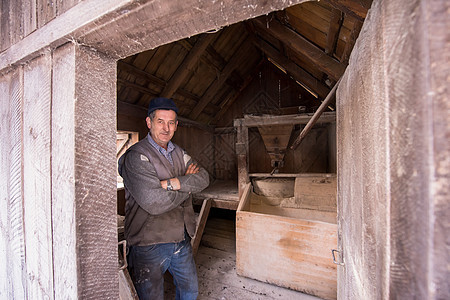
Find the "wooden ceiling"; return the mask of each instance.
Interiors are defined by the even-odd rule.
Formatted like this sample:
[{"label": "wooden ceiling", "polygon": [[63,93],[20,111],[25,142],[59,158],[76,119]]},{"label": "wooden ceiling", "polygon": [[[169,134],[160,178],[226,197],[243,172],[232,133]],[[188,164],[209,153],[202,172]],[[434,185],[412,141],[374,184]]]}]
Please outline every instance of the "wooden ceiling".
[{"label": "wooden ceiling", "polygon": [[335,83],[343,74],[348,63],[349,57],[371,4],[372,0],[325,0],[307,2],[257,18],[175,42],[125,58],[118,63],[117,93],[119,112],[122,104],[146,108],[153,97],[162,96],[173,98],[179,108],[179,116],[206,124],[215,124],[238,98],[248,85],[256,78],[261,65],[268,61],[319,99],[324,99]]}]

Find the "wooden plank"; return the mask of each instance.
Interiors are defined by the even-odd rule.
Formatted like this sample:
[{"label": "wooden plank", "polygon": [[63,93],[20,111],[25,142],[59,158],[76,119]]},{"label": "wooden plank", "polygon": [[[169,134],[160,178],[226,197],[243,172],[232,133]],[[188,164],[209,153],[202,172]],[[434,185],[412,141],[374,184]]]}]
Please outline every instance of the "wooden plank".
[{"label": "wooden plank", "polygon": [[[0,19],[0,51],[3,51],[11,46],[11,32],[12,28],[10,26],[10,18],[12,17],[10,14],[10,8],[12,4],[13,6],[13,0],[8,0],[4,1],[0,1],[0,14],[1,18]],[[0,62],[2,61],[0,58]],[[1,66],[0,69],[2,69]]]},{"label": "wooden plank", "polygon": [[332,12],[332,17],[330,21],[329,28],[327,34],[327,43],[325,49],[325,53],[326,53],[332,56],[336,49],[340,31],[341,28],[343,23],[344,17],[343,13],[339,10],[337,9],[333,9]]},{"label": "wooden plank", "polygon": [[[241,124],[244,126],[251,127],[265,126],[274,125],[302,124],[307,124],[312,117],[312,115],[308,114],[299,114],[295,115],[286,115],[276,116],[272,115],[260,116],[255,116],[245,115],[243,119],[236,119],[234,122],[234,126],[237,127]],[[326,123],[330,123],[335,122],[336,118],[336,112],[324,112],[320,117],[318,122]]]},{"label": "wooden plank", "polygon": [[255,39],[254,41],[255,45],[269,57],[285,69],[294,79],[299,81],[315,93],[317,93],[320,97],[325,98],[329,91],[329,88],[321,83],[321,82],[300,67],[288,58],[284,56],[267,43],[260,39]]},{"label": "wooden plank", "polygon": [[336,197],[337,191],[337,181],[336,176],[330,176],[324,175],[320,176],[314,175],[316,176],[304,177],[297,177],[295,180],[295,203],[300,207],[315,210],[337,212],[337,201]]},{"label": "wooden plank", "polygon": [[66,0],[62,1],[56,2],[57,8],[57,14],[58,16],[64,13],[68,10],[70,9],[84,0]]},{"label": "wooden plank", "polygon": [[117,77],[115,60],[91,48],[76,46],[75,94],[76,96],[75,109],[75,174],[76,182],[75,189],[77,245],[78,279],[78,297],[88,299],[117,298],[118,294],[117,219],[117,167],[115,143],[116,137],[116,87],[114,83]]},{"label": "wooden plank", "polygon": [[52,231],[51,176],[50,158],[51,132],[50,120],[51,112],[51,54],[34,59],[24,71],[24,105],[25,109],[23,113],[24,127],[23,145],[24,151],[23,161],[24,215],[25,238],[26,248],[27,298],[42,298],[53,299],[54,280],[53,273]]},{"label": "wooden plank", "polygon": [[[0,101],[3,105],[0,105],[0,138],[2,142],[0,144],[0,175],[0,188],[2,192],[0,195],[0,219],[0,252],[1,256],[0,263],[0,290],[5,299],[14,299],[14,292],[11,287],[10,283],[16,280],[18,284],[22,282],[20,277],[12,277],[10,273],[11,269],[10,254],[9,248],[10,246],[9,242],[10,232],[9,224],[10,188],[10,166],[11,156],[10,152],[11,146],[11,112],[12,100],[10,94],[11,73],[0,77]],[[22,293],[20,298],[24,299],[24,293]]]},{"label": "wooden plank", "polygon": [[[73,10],[69,10],[63,17],[57,18],[52,22],[38,30],[34,31],[16,44],[10,46],[8,39],[2,39],[1,46],[6,45],[5,49],[9,47],[7,51],[0,53],[0,71],[15,63],[28,60],[41,54],[49,45],[56,47],[67,42],[66,37],[71,35],[78,29],[97,20],[101,17],[109,14],[113,11],[133,1],[131,0],[114,0],[103,2],[95,0],[83,0]],[[9,10],[2,6],[2,34],[5,28],[3,24],[4,20],[9,20]],[[6,32],[9,37],[9,28]],[[33,6],[30,10],[32,13]]]},{"label": "wooden plank", "polygon": [[[36,1],[22,1],[23,19],[23,37],[27,36],[37,29],[37,16]],[[65,0],[64,3],[66,2]]]},{"label": "wooden plank", "polygon": [[345,13],[353,17],[358,19],[359,21],[363,22],[367,14],[367,12],[370,8],[372,3],[372,0],[324,0]]},{"label": "wooden plank", "polygon": [[341,62],[345,63],[347,64],[356,41],[358,37],[362,27],[363,22],[356,20],[354,20],[353,26],[348,39],[346,42],[344,50],[341,57]]},{"label": "wooden plank", "polygon": [[240,198],[239,203],[237,210],[238,211],[248,210],[250,207],[250,196],[252,188],[252,185],[249,181],[246,185],[244,190]]},{"label": "wooden plank", "polygon": [[340,63],[336,60],[327,55],[321,50],[299,35],[285,26],[274,20],[269,23],[269,28],[259,19],[257,19],[253,22],[258,26],[259,30],[265,30],[282,41],[295,52],[307,58],[314,63],[323,72],[335,80],[337,80],[341,77],[345,70],[346,66]]},{"label": "wooden plank", "polygon": [[9,276],[14,296],[26,298],[26,282],[24,282],[24,270],[26,270],[25,243],[24,213],[23,194],[23,165],[22,167],[23,151],[22,139],[23,133],[23,101],[24,93],[23,68],[20,68],[13,73],[9,94],[11,98],[10,105],[11,115],[10,124],[10,152],[9,205],[8,212],[10,220],[10,236],[9,241],[10,247],[9,256],[11,264],[9,271]]},{"label": "wooden plank", "polygon": [[22,23],[24,18],[28,18],[24,14],[23,10],[22,1],[18,1],[19,3],[12,1],[12,5],[10,5],[9,17],[10,25],[10,30],[9,35],[10,33],[11,44],[13,44],[17,42],[21,39],[23,38],[23,25]]},{"label": "wooden plank", "polygon": [[129,274],[128,269],[124,268],[126,269],[120,269],[119,272],[119,300],[139,300],[139,298],[135,289],[133,283]]},{"label": "wooden plank", "polygon": [[173,95],[184,81],[188,75],[192,74],[194,65],[198,62],[206,49],[217,37],[217,35],[204,34],[199,38],[194,46],[177,69],[163,90],[159,95],[163,97],[171,98]]},{"label": "wooden plank", "polygon": [[[305,1],[306,0],[297,0],[288,3],[278,0],[263,4],[256,0],[250,2],[242,0],[229,5],[220,7],[219,3],[212,2],[198,10],[196,1],[192,0],[171,4],[163,0],[140,2],[129,0],[114,0],[103,2],[95,0],[84,0],[46,26],[37,30],[4,52],[0,53],[0,70],[13,64],[29,60],[43,52],[45,48],[49,46],[56,47],[67,42],[67,38],[77,40],[86,45],[95,45],[100,52],[106,53],[118,59],[149,49],[214,28],[237,22]],[[178,18],[171,17],[175,11],[179,13]],[[240,5],[244,8],[238,11],[234,8]],[[147,28],[155,28],[150,33]]]},{"label": "wooden plank", "polygon": [[212,202],[210,198],[204,200],[201,208],[197,223],[195,235],[191,242],[192,248],[193,253],[194,257],[196,256],[203,234],[209,214]]},{"label": "wooden plank", "polygon": [[235,120],[235,124],[237,128],[236,141],[236,145],[235,149],[237,158],[238,176],[238,187],[239,197],[241,197],[249,181],[248,173],[249,171],[249,161],[248,157],[249,153],[248,136],[248,127],[244,126],[240,120]]},{"label": "wooden plank", "polygon": [[74,283],[78,282],[76,243],[76,222],[75,199],[75,151],[74,126],[75,104],[76,100],[75,93],[75,44],[67,44],[55,50],[53,55],[52,90],[52,122],[51,126],[52,140],[51,146],[52,202],[53,257],[54,287],[54,294],[56,299],[70,299],[78,297],[78,286]]},{"label": "wooden plank", "polygon": [[252,278],[315,295],[324,299],[337,299],[337,280],[336,267],[331,260],[331,249],[335,248],[337,243],[337,224],[302,220],[271,215],[266,215],[243,211],[238,211],[236,218],[236,271],[239,275]]},{"label": "wooden plank", "polygon": [[37,11],[37,16],[38,28],[40,28],[47,24],[49,22],[56,17],[57,13],[57,1],[39,0],[37,0],[37,5],[36,3]]}]

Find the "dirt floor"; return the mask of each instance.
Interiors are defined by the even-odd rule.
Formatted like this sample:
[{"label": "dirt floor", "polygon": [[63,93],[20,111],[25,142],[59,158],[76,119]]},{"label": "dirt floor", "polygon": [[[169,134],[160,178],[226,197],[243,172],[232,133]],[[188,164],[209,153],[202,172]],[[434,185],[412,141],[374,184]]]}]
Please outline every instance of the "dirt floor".
[{"label": "dirt floor", "polygon": [[[288,299],[311,300],[319,300],[320,298],[255,280],[236,275],[235,226],[234,211],[229,211],[224,213],[219,210],[211,213],[206,225],[205,231],[196,257],[197,270],[199,281],[199,295],[198,299],[231,299],[235,300],[248,299]],[[175,299],[175,291],[169,274],[167,274],[166,279],[165,291],[166,299]]]}]

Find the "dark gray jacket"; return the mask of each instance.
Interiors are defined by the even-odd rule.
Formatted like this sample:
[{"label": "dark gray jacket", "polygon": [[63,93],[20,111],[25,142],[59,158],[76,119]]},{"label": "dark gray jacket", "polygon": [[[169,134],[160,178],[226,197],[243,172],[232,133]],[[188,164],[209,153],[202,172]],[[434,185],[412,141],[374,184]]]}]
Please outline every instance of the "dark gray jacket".
[{"label": "dark gray jacket", "polygon": [[[191,238],[195,233],[196,223],[190,193],[199,192],[207,187],[209,183],[209,177],[207,171],[201,167],[197,174],[184,175],[188,166],[192,163],[192,159],[181,148],[174,144],[175,149],[172,153],[173,165],[151,145],[146,137],[131,147],[127,151],[119,160],[119,172],[124,181],[126,202],[125,211],[125,236],[128,244],[143,246],[159,243],[178,242],[183,241],[185,226]],[[181,188],[177,191],[168,191],[161,187],[160,181],[175,177],[179,179]]]}]

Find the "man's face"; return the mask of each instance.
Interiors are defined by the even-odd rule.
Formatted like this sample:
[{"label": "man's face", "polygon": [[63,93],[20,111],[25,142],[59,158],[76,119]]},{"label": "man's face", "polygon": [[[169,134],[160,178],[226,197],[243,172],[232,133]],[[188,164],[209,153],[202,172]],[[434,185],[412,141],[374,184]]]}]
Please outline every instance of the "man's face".
[{"label": "man's face", "polygon": [[171,110],[156,110],[154,119],[152,121],[149,116],[146,119],[147,125],[150,130],[150,134],[156,143],[165,148],[167,148],[167,144],[172,138],[177,128],[178,121],[176,119],[176,113]]}]

